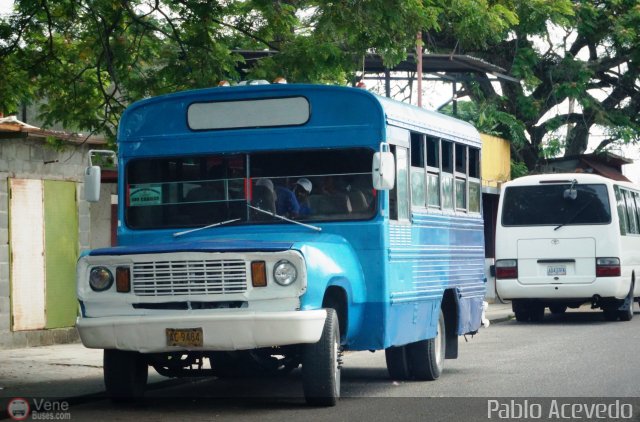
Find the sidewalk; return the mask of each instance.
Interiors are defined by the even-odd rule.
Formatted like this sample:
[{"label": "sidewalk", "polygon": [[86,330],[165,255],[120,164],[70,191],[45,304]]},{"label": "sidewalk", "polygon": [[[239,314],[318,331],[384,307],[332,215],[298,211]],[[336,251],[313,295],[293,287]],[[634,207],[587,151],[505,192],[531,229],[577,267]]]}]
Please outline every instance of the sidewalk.
[{"label": "sidewalk", "polygon": [[[7,402],[13,398],[20,397],[28,399],[36,397],[66,399],[100,395],[104,393],[102,366],[102,349],[88,349],[79,343],[58,345],[4,350],[0,350],[0,420],[7,416],[5,411]],[[492,324],[508,320],[513,317],[510,304],[490,304],[485,314]],[[149,376],[149,383],[163,382],[169,380],[158,374],[150,367]]]}]

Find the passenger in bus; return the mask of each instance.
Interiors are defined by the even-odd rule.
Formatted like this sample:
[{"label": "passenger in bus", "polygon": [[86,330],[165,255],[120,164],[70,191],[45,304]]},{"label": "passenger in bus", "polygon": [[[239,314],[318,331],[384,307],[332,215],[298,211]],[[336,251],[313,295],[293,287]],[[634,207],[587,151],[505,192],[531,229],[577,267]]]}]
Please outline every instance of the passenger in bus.
[{"label": "passenger in bus", "polygon": [[276,210],[277,214],[293,218],[310,215],[311,211],[308,200],[308,197],[312,189],[312,184],[310,180],[306,178],[299,178],[291,190],[284,186],[276,186],[276,192],[277,196],[276,203]]}]

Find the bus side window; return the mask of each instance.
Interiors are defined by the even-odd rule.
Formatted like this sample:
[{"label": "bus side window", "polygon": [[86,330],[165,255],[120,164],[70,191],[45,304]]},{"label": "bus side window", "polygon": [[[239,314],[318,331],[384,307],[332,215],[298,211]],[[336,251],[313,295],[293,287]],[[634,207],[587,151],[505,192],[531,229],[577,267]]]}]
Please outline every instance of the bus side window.
[{"label": "bus side window", "polygon": [[431,208],[440,208],[440,199],[441,195],[440,190],[440,140],[434,137],[428,136],[426,141],[427,167],[427,205]]},{"label": "bus side window", "polygon": [[415,207],[425,207],[425,197],[426,193],[425,178],[425,142],[424,135],[417,133],[411,133],[411,185],[411,205]]},{"label": "bus side window", "polygon": [[466,212],[467,208],[467,148],[465,145],[455,143],[455,206],[456,210]]},{"label": "bus side window", "polygon": [[442,205],[443,209],[453,210],[454,204],[453,198],[454,196],[454,179],[453,174],[454,170],[453,155],[453,142],[442,140],[441,145],[442,154],[441,155],[441,175],[442,197]]},{"label": "bus side window", "polygon": [[468,172],[469,180],[469,193],[468,206],[469,212],[480,213],[481,193],[480,166],[480,149],[469,147],[468,154],[469,152],[469,162],[468,164],[469,168]]},{"label": "bus side window", "polygon": [[390,216],[391,220],[405,221],[409,220],[409,205],[408,182],[408,159],[407,148],[396,146],[392,146],[391,150],[394,154],[396,158],[396,182],[393,189],[390,192],[389,200]]}]

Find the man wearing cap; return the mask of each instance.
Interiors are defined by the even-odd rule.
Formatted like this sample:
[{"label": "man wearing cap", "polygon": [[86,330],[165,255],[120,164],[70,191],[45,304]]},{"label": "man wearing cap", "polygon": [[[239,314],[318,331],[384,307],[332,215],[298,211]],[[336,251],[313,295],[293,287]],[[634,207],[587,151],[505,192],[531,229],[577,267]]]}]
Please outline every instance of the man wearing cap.
[{"label": "man wearing cap", "polygon": [[311,211],[308,205],[307,199],[312,189],[312,184],[310,180],[306,178],[299,178],[296,183],[292,191],[282,186],[277,186],[276,189],[277,198],[276,203],[276,213],[293,218],[309,215]]}]

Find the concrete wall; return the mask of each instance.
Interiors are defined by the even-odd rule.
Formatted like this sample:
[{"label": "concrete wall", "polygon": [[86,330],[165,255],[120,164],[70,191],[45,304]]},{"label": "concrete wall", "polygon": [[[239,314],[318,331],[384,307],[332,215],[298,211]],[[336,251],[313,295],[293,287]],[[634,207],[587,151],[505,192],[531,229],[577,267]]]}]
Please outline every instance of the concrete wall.
[{"label": "concrete wall", "polygon": [[101,185],[100,202],[89,204],[91,220],[90,247],[92,249],[111,246],[111,206],[114,199],[112,196],[117,194],[117,184],[113,183],[105,183]]},{"label": "concrete wall", "polygon": [[40,138],[20,138],[16,139],[0,139],[0,348],[13,348],[71,342],[79,340],[74,327],[53,330],[11,331],[10,271],[9,220],[8,210],[9,204],[8,179],[15,178],[73,181],[77,183],[76,188],[78,207],[78,250],[83,251],[89,249],[91,241],[91,210],[89,204],[82,199],[83,175],[87,160],[88,147],[70,144],[60,150],[56,150]]}]

